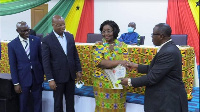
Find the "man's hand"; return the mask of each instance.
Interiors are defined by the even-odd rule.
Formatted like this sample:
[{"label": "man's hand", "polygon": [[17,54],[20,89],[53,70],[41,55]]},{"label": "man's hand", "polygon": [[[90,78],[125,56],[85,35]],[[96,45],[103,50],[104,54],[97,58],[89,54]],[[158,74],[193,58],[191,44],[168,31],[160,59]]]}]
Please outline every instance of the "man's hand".
[{"label": "man's hand", "polygon": [[77,72],[77,82],[79,82],[81,80],[82,76],[82,72]]},{"label": "man's hand", "polygon": [[18,85],[14,85],[15,92],[19,94],[20,93],[22,93],[21,87],[18,83]]},{"label": "man's hand", "polygon": [[56,86],[57,88],[55,81],[53,80],[52,79],[49,83],[50,88],[54,90],[56,90]]},{"label": "man's hand", "polygon": [[129,71],[133,69],[136,70],[137,70],[138,66],[138,64],[130,62],[130,63],[127,64],[127,69],[128,67]]},{"label": "man's hand", "polygon": [[118,80],[121,80],[120,84],[124,85],[128,85],[128,79],[130,78],[121,78]]}]

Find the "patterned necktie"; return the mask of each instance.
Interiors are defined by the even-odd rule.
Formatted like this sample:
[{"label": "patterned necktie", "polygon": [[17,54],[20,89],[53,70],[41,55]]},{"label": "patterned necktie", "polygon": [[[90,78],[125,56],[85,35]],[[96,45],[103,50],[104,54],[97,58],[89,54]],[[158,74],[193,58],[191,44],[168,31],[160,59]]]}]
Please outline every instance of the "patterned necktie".
[{"label": "patterned necktie", "polygon": [[26,43],[25,47],[25,51],[29,59],[30,59],[30,48],[28,44],[27,40],[22,40]]}]

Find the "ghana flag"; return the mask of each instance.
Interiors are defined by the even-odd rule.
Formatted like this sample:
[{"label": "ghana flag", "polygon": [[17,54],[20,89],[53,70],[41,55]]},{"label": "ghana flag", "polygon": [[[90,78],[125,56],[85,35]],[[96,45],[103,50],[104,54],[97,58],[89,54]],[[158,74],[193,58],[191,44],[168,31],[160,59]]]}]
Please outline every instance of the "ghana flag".
[{"label": "ghana flag", "polygon": [[194,47],[196,57],[197,65],[199,65],[199,0],[168,0],[167,20],[167,24],[168,24],[171,26],[172,30],[172,34],[187,34],[188,36],[188,42],[187,42],[189,46]]},{"label": "ghana flag", "polygon": [[53,30],[51,23],[52,21],[52,17],[55,15],[59,15],[65,18],[66,31],[67,31],[74,35],[75,41],[78,42],[86,42],[88,33],[94,33],[94,0],[60,0],[48,13],[41,21],[32,29],[35,30],[38,34],[42,34],[45,36]]}]

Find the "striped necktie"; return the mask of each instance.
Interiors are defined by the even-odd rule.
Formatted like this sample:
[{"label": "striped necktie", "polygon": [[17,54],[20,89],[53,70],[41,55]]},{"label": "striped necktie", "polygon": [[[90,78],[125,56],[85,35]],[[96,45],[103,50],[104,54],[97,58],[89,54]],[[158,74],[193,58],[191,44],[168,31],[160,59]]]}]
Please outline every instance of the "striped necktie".
[{"label": "striped necktie", "polygon": [[30,59],[30,48],[28,44],[27,40],[23,40],[25,43],[25,51],[29,59]]}]

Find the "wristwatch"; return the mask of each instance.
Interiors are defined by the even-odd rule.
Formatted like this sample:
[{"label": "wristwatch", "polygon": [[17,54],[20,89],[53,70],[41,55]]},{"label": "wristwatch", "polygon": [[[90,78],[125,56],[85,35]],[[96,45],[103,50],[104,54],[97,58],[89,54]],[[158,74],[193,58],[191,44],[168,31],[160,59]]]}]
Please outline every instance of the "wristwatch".
[{"label": "wristwatch", "polygon": [[129,78],[128,81],[128,86],[132,86],[131,82],[131,78]]}]

